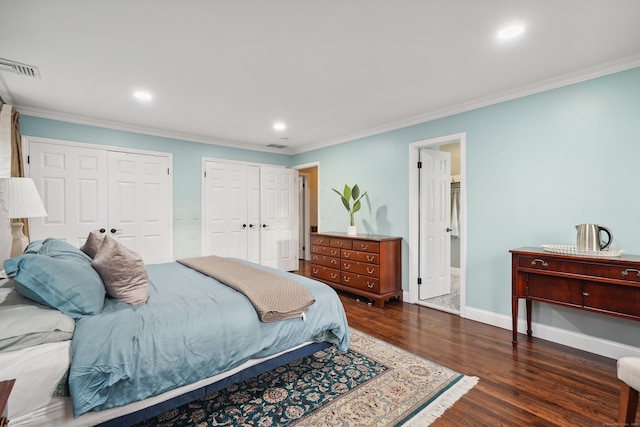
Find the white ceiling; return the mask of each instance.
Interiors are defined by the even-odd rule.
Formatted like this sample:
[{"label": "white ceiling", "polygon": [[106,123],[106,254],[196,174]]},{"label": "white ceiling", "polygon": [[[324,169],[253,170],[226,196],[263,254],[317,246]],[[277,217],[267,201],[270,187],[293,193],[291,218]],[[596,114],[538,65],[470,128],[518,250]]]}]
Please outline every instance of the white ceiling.
[{"label": "white ceiling", "polygon": [[[0,57],[38,67],[42,78],[36,79],[0,70],[0,96],[8,103],[16,105],[21,113],[217,144],[260,149],[271,143],[288,145],[281,153],[296,153],[384,131],[629,68],[640,66],[640,0],[320,0],[182,0],[129,0],[77,1],[0,0]],[[527,28],[520,38],[500,42],[495,36],[500,27],[521,21]],[[155,98],[144,104],[132,98],[134,89],[148,89]],[[279,133],[271,128],[276,119],[286,122],[289,128]]]}]

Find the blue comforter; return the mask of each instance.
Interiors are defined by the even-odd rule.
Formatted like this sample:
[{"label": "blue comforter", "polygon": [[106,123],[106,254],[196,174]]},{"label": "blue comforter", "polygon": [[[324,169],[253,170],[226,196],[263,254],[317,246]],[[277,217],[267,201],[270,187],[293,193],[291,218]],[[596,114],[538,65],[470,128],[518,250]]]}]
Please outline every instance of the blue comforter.
[{"label": "blue comforter", "polygon": [[[72,360],[69,377],[70,390],[76,417],[88,411],[115,407],[139,400],[224,372],[250,359],[268,356],[307,341],[330,341],[346,351],[349,342],[347,321],[342,305],[334,290],[319,282],[300,276],[291,275],[314,294],[316,301],[306,313],[306,320],[296,319],[270,323],[261,322],[254,308],[244,295],[183,265],[174,262],[147,266],[150,282],[150,295],[147,305],[133,306],[107,298],[103,311],[99,314],[82,318],[77,322],[72,345]],[[260,268],[283,275],[288,273],[265,267]]]}]

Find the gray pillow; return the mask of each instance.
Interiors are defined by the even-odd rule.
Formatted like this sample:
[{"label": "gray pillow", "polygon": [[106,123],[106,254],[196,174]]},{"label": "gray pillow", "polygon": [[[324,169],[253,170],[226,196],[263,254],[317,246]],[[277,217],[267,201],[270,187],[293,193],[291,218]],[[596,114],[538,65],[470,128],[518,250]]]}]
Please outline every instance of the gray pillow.
[{"label": "gray pillow", "polygon": [[85,243],[79,249],[91,258],[91,259],[95,258],[95,257],[103,242],[106,235],[97,231],[91,231]]},{"label": "gray pillow", "polygon": [[102,279],[108,295],[114,298],[129,304],[144,304],[148,300],[149,294],[149,283],[146,269],[142,260],[137,253],[132,251],[108,236],[105,236],[103,242],[93,260],[92,267],[98,272]]}]

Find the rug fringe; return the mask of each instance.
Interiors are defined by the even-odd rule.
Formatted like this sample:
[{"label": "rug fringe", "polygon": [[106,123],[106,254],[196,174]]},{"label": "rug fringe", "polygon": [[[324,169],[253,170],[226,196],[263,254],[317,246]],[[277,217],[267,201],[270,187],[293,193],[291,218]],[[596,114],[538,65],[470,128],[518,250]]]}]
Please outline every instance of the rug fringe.
[{"label": "rug fringe", "polygon": [[459,399],[476,385],[479,379],[478,377],[470,376],[464,376],[454,385],[411,419],[402,425],[402,427],[425,427],[431,425],[437,419]]}]

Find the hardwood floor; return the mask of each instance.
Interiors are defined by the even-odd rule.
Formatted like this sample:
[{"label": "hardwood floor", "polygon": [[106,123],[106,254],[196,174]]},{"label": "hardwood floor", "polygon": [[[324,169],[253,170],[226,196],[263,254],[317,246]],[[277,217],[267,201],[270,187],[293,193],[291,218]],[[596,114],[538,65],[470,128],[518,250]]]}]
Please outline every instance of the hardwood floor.
[{"label": "hardwood floor", "polygon": [[[535,338],[529,339],[524,335],[519,336],[518,350],[511,349],[511,331],[491,326],[421,306],[395,301],[390,302],[382,309],[357,301],[354,295],[340,293],[350,326],[364,332],[465,374],[480,377],[479,383],[432,425],[441,426],[616,426],[619,392],[615,360]],[[309,275],[309,267],[302,262],[299,274]],[[640,425],[640,415],[634,425]]]}]

